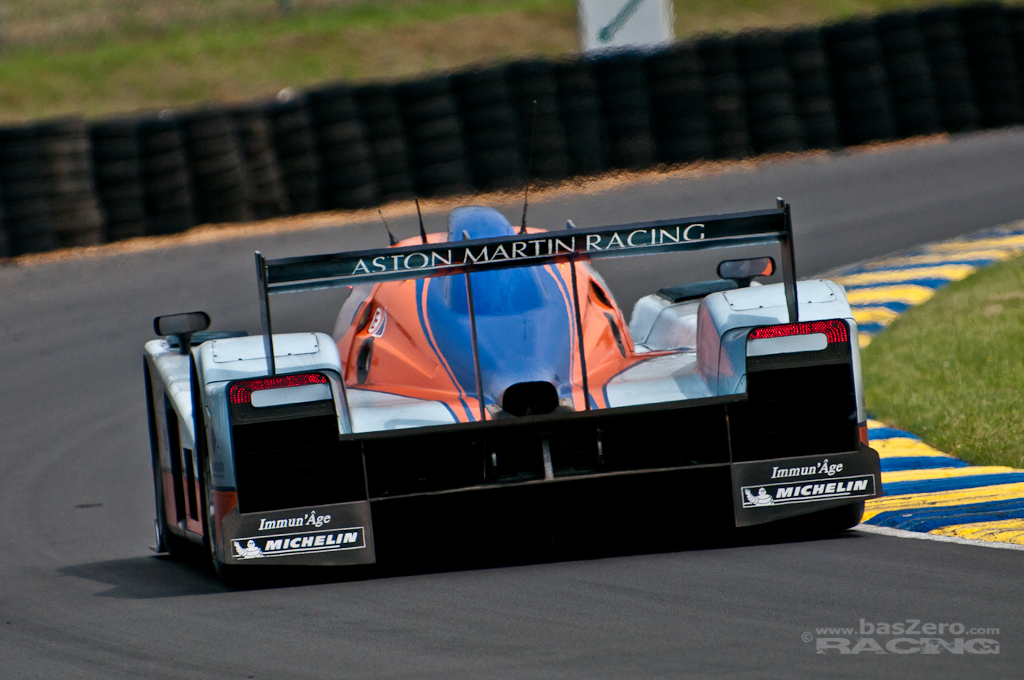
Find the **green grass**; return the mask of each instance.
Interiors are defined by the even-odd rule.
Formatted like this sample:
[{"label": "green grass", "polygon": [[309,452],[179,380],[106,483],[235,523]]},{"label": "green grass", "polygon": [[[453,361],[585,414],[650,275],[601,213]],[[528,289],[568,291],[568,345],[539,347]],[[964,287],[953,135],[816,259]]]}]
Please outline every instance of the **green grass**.
[{"label": "green grass", "polygon": [[[917,9],[936,5],[965,4],[971,0],[737,0],[675,0],[675,28],[677,37],[718,30],[737,31],[754,27],[773,27],[803,24],[820,24],[844,19],[859,15],[875,14],[902,9]],[[1019,4],[1020,0],[1004,0],[1004,4]]]},{"label": "green grass", "polygon": [[510,58],[524,54],[557,54],[570,49],[575,20],[573,0],[460,0],[360,4],[295,13],[287,18],[243,14],[215,16],[205,20],[182,18],[164,22],[104,23],[85,33],[68,33],[46,41],[9,42],[0,54],[0,118],[4,120],[79,112],[93,117],[120,111],[184,106],[205,101],[236,101],[270,95],[287,86],[303,86],[334,79],[359,80],[404,76],[428,70],[450,68],[484,59]]},{"label": "green grass", "polygon": [[[575,0],[293,0],[294,12],[282,18],[273,0],[0,0],[0,121],[80,112],[90,117],[135,110],[186,106],[206,101],[238,101],[271,95],[285,86],[299,87],[334,79],[358,81],[409,76],[431,70],[456,68],[477,62],[534,55],[552,56],[577,50]],[[675,0],[677,37],[712,31],[827,22],[855,15],[930,4],[925,0]]]},{"label": "green grass", "polygon": [[1024,468],[1024,258],[1017,258],[980,271],[937,292],[933,298],[901,316],[863,351],[863,369],[868,411],[879,419],[922,437],[928,444],[977,464],[995,464]]}]

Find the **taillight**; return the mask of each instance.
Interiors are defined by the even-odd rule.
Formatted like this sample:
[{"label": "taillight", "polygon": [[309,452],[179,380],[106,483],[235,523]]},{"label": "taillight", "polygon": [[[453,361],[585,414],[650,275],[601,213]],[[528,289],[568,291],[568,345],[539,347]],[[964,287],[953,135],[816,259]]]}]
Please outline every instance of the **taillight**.
[{"label": "taillight", "polygon": [[867,424],[863,424],[858,426],[859,438],[860,442],[864,444],[865,446],[869,445],[869,432]]},{"label": "taillight", "polygon": [[751,340],[766,339],[815,334],[825,334],[828,344],[848,342],[849,334],[847,325],[841,320],[834,319],[832,320],[816,321],[792,324],[786,324],[766,326],[753,329],[747,337]]},{"label": "taillight", "polygon": [[313,384],[325,384],[329,382],[326,376],[316,373],[300,374],[280,376],[241,381],[232,384],[229,390],[229,401],[233,404],[251,404],[252,393],[257,391],[290,387],[296,387]]}]

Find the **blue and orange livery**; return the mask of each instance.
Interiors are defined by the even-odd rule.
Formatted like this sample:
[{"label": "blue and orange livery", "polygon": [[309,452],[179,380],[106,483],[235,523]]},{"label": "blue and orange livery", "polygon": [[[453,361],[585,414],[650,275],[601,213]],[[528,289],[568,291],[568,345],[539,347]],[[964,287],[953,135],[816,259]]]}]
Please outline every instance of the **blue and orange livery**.
[{"label": "blue and orange livery", "polygon": [[[225,578],[252,565],[357,565],[501,544],[511,535],[534,545],[608,533],[615,536],[672,535],[684,516],[740,527],[800,518],[831,531],[859,523],[865,500],[880,493],[879,457],[867,444],[856,325],[842,287],[828,280],[795,282],[790,207],[782,203],[770,210],[558,231],[516,228],[496,210],[472,205],[451,211],[447,233],[423,235],[382,249],[273,260],[256,255],[262,334],[211,332],[202,312],[156,318],[155,329],[163,338],[146,344],[146,377],[157,508],[157,548],[176,552],[189,542],[205,545]],[[605,258],[734,247],[777,247],[783,282],[761,285],[755,279],[775,273],[773,256],[722,261],[718,279],[662,289],[640,298],[627,318],[592,263]],[[334,333],[274,333],[270,302],[273,295],[336,287],[353,289],[338,315]]]}]

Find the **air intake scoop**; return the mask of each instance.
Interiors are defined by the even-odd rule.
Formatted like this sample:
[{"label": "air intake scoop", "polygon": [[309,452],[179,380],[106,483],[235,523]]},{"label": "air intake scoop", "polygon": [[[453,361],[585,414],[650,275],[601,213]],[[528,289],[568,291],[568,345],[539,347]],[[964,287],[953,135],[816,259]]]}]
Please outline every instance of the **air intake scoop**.
[{"label": "air intake scoop", "polygon": [[510,386],[503,392],[501,399],[502,409],[513,416],[542,415],[554,412],[560,404],[555,386],[548,382],[538,381],[517,383]]}]

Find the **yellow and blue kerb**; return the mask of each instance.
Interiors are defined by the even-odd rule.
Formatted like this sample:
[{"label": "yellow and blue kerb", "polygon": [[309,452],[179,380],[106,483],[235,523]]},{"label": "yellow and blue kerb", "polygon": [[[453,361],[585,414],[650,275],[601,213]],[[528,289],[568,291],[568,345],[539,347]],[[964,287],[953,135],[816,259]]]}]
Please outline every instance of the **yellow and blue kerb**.
[{"label": "yellow and blue kerb", "polygon": [[887,326],[908,308],[928,300],[938,288],[966,277],[981,267],[1011,258],[1024,251],[1024,220],[1007,226],[944,242],[927,245],[903,255],[872,260],[838,270],[827,277],[844,286],[859,330],[860,347],[868,346],[872,337]]},{"label": "yellow and blue kerb", "polygon": [[[935,450],[910,433],[890,428],[876,421],[868,421],[869,441],[881,457],[883,497],[866,502],[864,523],[898,529],[978,540],[1024,544],[1024,470],[995,466],[974,466],[945,453]],[[945,242],[931,244],[899,256],[870,261],[839,270],[828,277],[845,287],[859,330],[859,343],[862,348],[906,309],[929,299],[939,287],[963,278],[986,265],[1012,258],[1024,251],[1024,220],[1004,227]]]}]

